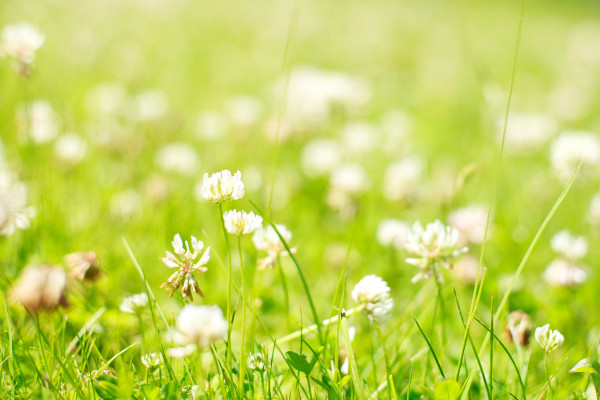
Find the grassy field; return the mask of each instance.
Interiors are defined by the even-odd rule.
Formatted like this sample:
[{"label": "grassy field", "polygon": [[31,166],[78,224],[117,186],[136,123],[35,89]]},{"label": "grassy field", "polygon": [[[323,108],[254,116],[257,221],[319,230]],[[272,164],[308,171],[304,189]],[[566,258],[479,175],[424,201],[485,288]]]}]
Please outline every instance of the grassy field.
[{"label": "grassy field", "polygon": [[[196,2],[189,0],[23,1],[7,0],[0,5],[0,197],[0,399],[380,398],[399,399],[596,399],[600,384],[600,314],[598,310],[600,207],[600,139],[600,6],[597,1],[362,1],[318,0]],[[230,210],[253,212],[253,216],[228,214]]]}]

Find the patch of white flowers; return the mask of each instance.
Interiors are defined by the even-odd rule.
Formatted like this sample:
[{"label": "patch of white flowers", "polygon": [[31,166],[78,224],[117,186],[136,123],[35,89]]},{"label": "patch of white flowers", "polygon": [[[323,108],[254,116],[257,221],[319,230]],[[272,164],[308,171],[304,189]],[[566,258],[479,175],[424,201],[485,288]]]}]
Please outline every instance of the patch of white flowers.
[{"label": "patch of white flowers", "polygon": [[241,199],[245,195],[244,185],[241,179],[241,172],[239,171],[232,175],[229,170],[225,170],[215,173],[209,176],[207,172],[204,176],[200,192],[201,197],[207,200],[218,203]]},{"label": "patch of white flowers", "polygon": [[394,302],[390,295],[390,289],[386,282],[381,278],[375,275],[367,275],[356,284],[352,292],[352,297],[354,301],[360,305],[364,305],[367,315],[371,318],[378,322],[384,322],[389,318]]},{"label": "patch of white flowers", "polygon": [[452,262],[459,256],[467,251],[468,247],[459,247],[459,234],[457,229],[451,226],[445,226],[441,221],[437,220],[428,224],[424,229],[420,222],[416,222],[413,226],[406,240],[406,250],[411,254],[417,256],[404,260],[410,264],[416,266],[421,270],[412,280],[412,282],[435,275],[437,279],[443,280],[440,272],[438,271],[437,266],[442,266],[446,268],[451,268]]},{"label": "patch of white flowers", "polygon": [[535,338],[538,343],[543,350],[548,353],[551,352],[560,346],[564,341],[564,336],[557,330],[551,330],[549,324],[536,328],[535,333]]}]

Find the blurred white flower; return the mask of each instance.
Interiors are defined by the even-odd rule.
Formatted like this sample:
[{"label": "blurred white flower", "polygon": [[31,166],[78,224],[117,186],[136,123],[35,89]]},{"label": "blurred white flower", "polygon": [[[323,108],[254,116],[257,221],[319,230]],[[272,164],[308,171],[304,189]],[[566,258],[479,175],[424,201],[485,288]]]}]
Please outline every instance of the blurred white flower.
[{"label": "blurred white flower", "polygon": [[391,201],[410,200],[417,194],[419,187],[423,185],[423,174],[424,166],[421,160],[415,157],[409,157],[389,165],[384,174],[383,187],[383,195],[386,199]]},{"label": "blurred white flower", "polygon": [[342,140],[347,154],[359,156],[369,152],[377,145],[380,138],[380,133],[377,128],[371,124],[364,122],[354,122],[346,125],[342,132]]},{"label": "blurred white flower", "polygon": [[571,261],[576,261],[586,256],[588,247],[588,242],[586,238],[582,236],[574,236],[567,230],[562,230],[554,235],[551,241],[551,246],[553,250],[565,258]]},{"label": "blurred white flower", "polygon": [[410,231],[410,227],[402,221],[395,219],[385,219],[379,225],[377,231],[377,239],[378,243],[385,247],[393,247],[399,250],[405,249],[405,241]]},{"label": "blurred white flower", "polygon": [[306,144],[302,150],[301,157],[302,167],[305,174],[311,177],[317,177],[329,174],[337,167],[338,167],[342,159],[342,152],[338,142],[330,139],[314,139]]},{"label": "blurred white flower", "polygon": [[81,281],[93,281],[99,278],[101,273],[100,264],[95,253],[93,252],[78,252],[67,254],[64,258],[66,267],[71,271],[69,275]]},{"label": "blurred white flower", "polygon": [[237,171],[233,176],[229,170],[223,170],[223,171],[215,173],[209,177],[208,172],[204,175],[200,193],[201,197],[207,200],[217,203],[241,199],[245,195],[244,185],[241,179],[241,172]]},{"label": "blurred white flower", "polygon": [[85,102],[88,112],[93,115],[106,116],[112,116],[119,115],[125,112],[128,99],[128,95],[126,90],[122,84],[117,82],[104,82],[97,85],[88,90],[85,96]]},{"label": "blurred white flower", "polygon": [[0,236],[10,236],[18,229],[27,229],[30,225],[30,220],[35,214],[33,208],[27,205],[27,187],[22,183],[17,180],[13,173],[0,167]]},{"label": "blurred white flower", "polygon": [[352,298],[356,303],[365,305],[365,311],[370,318],[374,318],[378,322],[385,322],[389,317],[394,304],[393,300],[390,296],[390,289],[385,281],[381,278],[375,275],[367,275],[356,284],[352,292]]},{"label": "blurred white flower", "polygon": [[574,172],[578,164],[582,162],[582,169],[586,167],[597,165],[600,160],[600,140],[596,134],[588,132],[567,132],[562,134],[552,142],[550,159],[552,166],[560,179],[566,180],[570,178]]},{"label": "blurred white flower", "polygon": [[204,246],[203,242],[197,239],[193,235],[191,238],[192,248],[191,250],[187,239],[184,243],[178,232],[174,237],[172,244],[175,254],[166,250],[166,257],[161,259],[166,266],[170,268],[177,268],[177,271],[170,276],[160,287],[171,290],[171,297],[180,286],[182,287],[182,294],[184,299],[188,297],[193,300],[192,290],[201,296],[204,296],[196,281],[193,273],[203,274],[208,269],[203,265],[207,264],[210,258],[210,247],[207,247],[203,255],[196,261],[200,254]]},{"label": "blurred white flower", "polygon": [[551,352],[563,344],[564,338],[562,334],[557,330],[551,330],[548,323],[544,326],[536,328],[535,333],[535,338],[538,343],[542,349],[546,352]]},{"label": "blurred white flower", "polygon": [[184,175],[191,175],[195,173],[199,164],[199,159],[196,151],[193,146],[183,142],[175,142],[169,144],[163,145],[156,154],[155,159],[155,164],[165,172],[172,172]]},{"label": "blurred white flower", "polygon": [[225,212],[223,215],[225,227],[228,233],[239,236],[251,233],[262,227],[262,217],[254,214],[253,212],[247,213],[244,211],[231,210]]},{"label": "blurred white flower", "polygon": [[204,348],[226,337],[228,328],[228,324],[224,317],[221,309],[217,305],[209,306],[199,306],[188,304],[183,308],[178,317],[176,323],[176,331],[173,336],[173,340],[177,345],[182,347],[168,350],[169,356],[177,358],[183,357],[200,348]]},{"label": "blurred white flower", "polygon": [[261,353],[253,353],[248,356],[247,361],[248,368],[251,370],[255,370],[261,372],[265,370],[266,368],[265,360],[265,356]]},{"label": "blurred white flower", "polygon": [[68,304],[66,298],[66,291],[67,277],[64,271],[59,267],[48,265],[43,265],[39,266],[31,266],[26,268],[22,271],[18,280],[11,290],[11,296],[13,300],[18,302],[26,309],[31,312],[44,311],[49,311],[59,306],[66,307]]},{"label": "blurred white flower", "polygon": [[260,117],[263,109],[262,103],[255,97],[241,95],[231,98],[226,105],[226,111],[231,121],[234,125],[245,126],[249,126],[255,124]]},{"label": "blurred white flower", "polygon": [[[525,152],[538,148],[548,141],[552,135],[556,132],[557,125],[553,117],[547,114],[537,113],[516,112],[510,114],[507,123],[505,141],[505,147],[509,150],[517,152]],[[504,125],[504,116],[500,116],[497,121],[497,126],[500,139]]]},{"label": "blurred white flower", "polygon": [[507,320],[506,335],[510,342],[518,342],[522,346],[528,346],[529,344],[530,336],[532,328],[532,324],[530,316],[526,313],[522,311],[518,310],[511,312],[508,316]]},{"label": "blurred white flower", "polygon": [[140,93],[133,98],[132,103],[133,110],[131,115],[138,121],[149,121],[158,119],[165,115],[168,109],[169,103],[169,99],[166,93],[159,89],[150,89]]},{"label": "blurred white flower", "polygon": [[141,198],[137,191],[133,189],[128,189],[114,194],[111,198],[109,208],[112,216],[117,219],[126,220],[134,215],[139,213],[141,209]]},{"label": "blurred white flower", "polygon": [[[478,244],[482,243],[484,236],[487,219],[488,210],[487,207],[478,205],[472,205],[456,210],[450,213],[448,219],[449,224],[458,229],[460,238],[466,243],[471,243]],[[488,229],[488,239],[490,234],[490,229]]]},{"label": "blurred white flower", "polygon": [[58,133],[58,119],[52,107],[48,101],[42,100],[37,100],[19,109],[17,113],[17,118],[20,129],[26,133],[34,142],[39,144],[48,142],[55,138]]},{"label": "blurred white flower", "polygon": [[220,113],[213,111],[206,111],[199,114],[196,118],[196,133],[198,137],[208,140],[214,140],[225,136],[228,130],[228,123],[226,118]]},{"label": "blurred white flower", "polygon": [[[288,254],[283,243],[272,226],[269,225],[265,228],[262,227],[255,231],[252,240],[257,250],[267,252],[267,257],[258,260],[258,269],[274,268],[278,256],[284,256]],[[288,245],[292,238],[292,234],[284,225],[276,224],[277,230]],[[290,248],[291,252],[295,254],[296,248]]]},{"label": "blurred white flower", "polygon": [[407,258],[405,261],[410,264],[418,267],[422,270],[411,281],[415,282],[423,278],[428,278],[435,274],[437,279],[442,280],[441,273],[437,270],[436,265],[438,265],[450,268],[454,259],[467,251],[467,247],[459,247],[459,234],[457,229],[451,226],[445,226],[441,221],[437,220],[423,228],[420,222],[416,222],[412,227],[406,241],[406,250],[411,254],[417,256],[417,258]]},{"label": "blurred white flower", "polygon": [[54,153],[58,159],[66,164],[75,165],[81,162],[85,158],[87,151],[87,144],[80,136],[75,133],[65,133],[58,138],[54,146]]},{"label": "blurred white flower", "polygon": [[574,287],[583,283],[587,278],[587,273],[582,267],[582,266],[571,261],[563,259],[557,259],[550,263],[544,272],[543,277],[551,285],[559,287]]},{"label": "blurred white flower", "polygon": [[160,365],[161,361],[161,355],[155,352],[153,353],[149,353],[142,356],[141,357],[141,361],[144,366],[149,369],[152,369]]},{"label": "blurred white flower", "polygon": [[407,138],[410,134],[412,130],[412,121],[409,115],[404,110],[392,110],[385,113],[383,116],[380,124],[383,130],[385,137],[384,141],[381,143],[384,151],[389,152],[397,151],[400,145],[404,144]]},{"label": "blurred white flower", "polygon": [[467,284],[475,284],[477,277],[479,262],[477,258],[471,255],[467,254],[459,259],[454,266],[453,271],[455,276],[461,281]]},{"label": "blurred white flower", "polygon": [[45,43],[45,37],[34,27],[27,23],[20,23],[18,24],[5,26],[2,31],[2,41],[0,45],[0,55],[11,57],[24,64],[31,64],[34,60],[36,51]]},{"label": "blurred white flower", "polygon": [[336,169],[332,172],[327,196],[326,200],[328,205],[337,210],[339,210],[342,217],[351,217],[355,212],[355,202],[356,198],[366,191],[369,184],[369,179],[366,173],[362,167],[356,164],[346,164]]},{"label": "blurred white flower", "polygon": [[149,299],[147,293],[138,293],[140,294],[135,294],[124,299],[120,306],[120,310],[125,313],[136,314],[141,313],[145,309],[148,304]]},{"label": "blurred white flower", "polygon": [[600,192],[595,194],[591,200],[588,213],[588,219],[591,224],[596,228],[600,228]]}]

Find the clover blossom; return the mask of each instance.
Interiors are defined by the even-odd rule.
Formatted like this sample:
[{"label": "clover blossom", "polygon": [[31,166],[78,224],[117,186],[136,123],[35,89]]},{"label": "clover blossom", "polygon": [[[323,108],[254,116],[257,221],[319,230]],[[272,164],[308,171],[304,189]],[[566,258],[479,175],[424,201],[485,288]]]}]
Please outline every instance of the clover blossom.
[{"label": "clover blossom", "polygon": [[[278,232],[286,243],[290,242],[292,238],[292,234],[284,225],[276,224],[277,231],[271,226],[270,225],[265,228],[261,227],[253,235],[252,240],[257,250],[266,251],[268,256],[259,260],[258,261],[258,269],[270,269],[275,266],[278,256],[284,256],[288,254],[284,244],[277,233]],[[296,253],[297,247],[290,248],[292,254]]]},{"label": "clover blossom", "polygon": [[245,192],[243,183],[241,180],[241,172],[237,171],[233,176],[230,171],[227,169],[213,174],[209,177],[208,173],[205,173],[200,191],[201,197],[207,200],[218,203],[240,199],[244,196]]},{"label": "clover blossom", "polygon": [[381,278],[375,275],[367,275],[356,284],[352,292],[352,298],[360,305],[364,305],[367,315],[378,322],[385,322],[390,315],[394,303],[389,293],[390,289],[386,282]]},{"label": "clover blossom", "polygon": [[197,262],[196,260],[204,246],[203,241],[200,241],[193,236],[191,237],[193,253],[190,249],[188,241],[185,241],[185,247],[180,235],[176,234],[172,242],[175,254],[166,250],[166,257],[162,258],[163,263],[170,268],[177,268],[177,271],[170,276],[160,287],[167,288],[171,291],[170,297],[182,285],[182,293],[184,300],[188,297],[193,300],[192,290],[201,296],[204,296],[193,275],[194,271],[200,274],[207,271],[207,267],[202,267],[209,261],[210,255],[210,248],[209,246]]},{"label": "clover blossom", "polygon": [[549,353],[559,347],[564,341],[564,336],[557,330],[551,330],[548,323],[546,325],[536,328],[535,333],[535,338],[538,343],[545,352]]},{"label": "clover blossom", "polygon": [[254,232],[262,227],[262,217],[254,214],[253,212],[247,213],[243,211],[232,210],[224,212],[223,216],[225,227],[228,233],[239,236]]},{"label": "clover blossom", "polygon": [[124,299],[120,306],[120,310],[127,313],[132,314],[139,314],[148,304],[149,299],[147,293],[138,293],[140,294],[135,294]]},{"label": "clover blossom", "polygon": [[217,305],[209,306],[199,306],[188,304],[183,308],[178,317],[176,323],[176,330],[173,335],[173,342],[181,347],[169,349],[168,353],[171,357],[178,358],[182,358],[194,352],[199,348],[203,348],[224,338],[227,334],[228,328],[228,324],[224,317],[221,309]]}]

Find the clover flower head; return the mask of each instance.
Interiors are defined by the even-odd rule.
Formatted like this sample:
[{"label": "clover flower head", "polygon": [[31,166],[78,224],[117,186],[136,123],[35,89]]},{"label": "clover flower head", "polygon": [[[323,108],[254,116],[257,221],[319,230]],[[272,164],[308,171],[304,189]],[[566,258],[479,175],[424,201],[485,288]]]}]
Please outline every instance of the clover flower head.
[{"label": "clover flower head", "polygon": [[544,325],[544,326],[536,328],[535,333],[535,339],[543,350],[548,353],[551,352],[560,346],[564,341],[564,336],[557,330],[551,330],[549,324]]},{"label": "clover flower head", "polygon": [[241,199],[245,195],[244,185],[241,179],[241,172],[239,171],[232,175],[228,169],[213,174],[209,177],[208,172],[204,175],[200,193],[202,198],[217,203]]},{"label": "clover flower head", "polygon": [[147,293],[138,293],[140,294],[135,294],[124,299],[120,306],[120,310],[127,313],[134,314],[138,314],[142,312],[148,304],[149,299]]},{"label": "clover flower head", "polygon": [[248,213],[244,211],[231,210],[224,213],[223,216],[225,227],[228,233],[240,236],[254,232],[262,227],[262,217],[254,214],[252,211]]},{"label": "clover flower head", "polygon": [[253,353],[248,356],[247,360],[247,364],[249,369],[254,370],[261,372],[265,370],[266,368],[265,356],[261,353]]},{"label": "clover flower head", "polygon": [[389,247],[393,247],[399,250],[404,249],[406,238],[411,228],[405,223],[396,219],[386,219],[381,222],[378,227],[376,237],[377,235],[377,240],[382,246]]},{"label": "clover flower head", "polygon": [[4,169],[0,169],[0,236],[10,236],[14,234],[17,229],[27,229],[30,225],[30,220],[35,214],[33,208],[27,205],[27,187],[16,179],[13,173]]},{"label": "clover flower head", "polygon": [[12,299],[19,303],[27,310],[31,312],[44,311],[51,311],[59,306],[66,307],[68,304],[66,298],[66,289],[67,277],[64,271],[60,267],[49,265],[27,267],[22,273],[20,277],[11,292]]},{"label": "clover flower head", "polygon": [[588,167],[597,165],[600,160],[600,141],[595,133],[589,132],[576,131],[574,132],[567,132],[563,133],[554,140],[551,147],[550,161],[558,177],[563,180],[568,180],[571,176],[579,163],[583,163],[583,167]]},{"label": "clover flower head", "polygon": [[142,356],[141,357],[141,361],[144,366],[148,369],[152,369],[160,365],[161,361],[161,357],[159,353],[153,352],[154,353],[149,353]]},{"label": "clover flower head", "polygon": [[170,268],[177,268],[177,271],[170,276],[160,287],[171,290],[171,297],[179,287],[182,287],[182,294],[184,299],[188,297],[193,300],[192,290],[203,297],[203,294],[198,285],[193,274],[195,272],[200,274],[206,272],[207,268],[203,266],[209,261],[210,255],[210,248],[208,247],[202,256],[198,259],[204,246],[203,242],[191,236],[192,247],[191,250],[188,241],[184,243],[180,235],[176,234],[172,242],[174,254],[166,250],[166,257],[162,258],[163,263]]},{"label": "clover flower head", "polygon": [[217,305],[209,306],[199,306],[188,304],[183,308],[178,317],[176,323],[176,330],[173,336],[173,342],[181,347],[169,349],[168,353],[171,357],[178,358],[184,357],[196,351],[197,349],[206,347],[213,343],[223,339],[227,334],[228,324],[224,317],[221,309]]},{"label": "clover flower head", "polygon": [[573,288],[583,283],[587,278],[587,273],[583,266],[575,262],[560,258],[551,262],[547,267],[543,274],[544,279],[551,285],[559,287],[568,287]]},{"label": "clover flower head", "polygon": [[44,44],[45,38],[36,28],[29,24],[25,23],[5,26],[2,31],[2,41],[0,44],[0,57],[2,55],[13,58],[19,62],[19,71],[23,76],[27,76],[31,72],[30,65],[34,60],[36,51]]},{"label": "clover flower head", "polygon": [[569,260],[574,261],[583,258],[587,254],[588,242],[586,238],[582,236],[574,236],[567,230],[562,230],[554,235],[551,241],[551,246],[554,251]]},{"label": "clover flower head", "polygon": [[530,316],[526,313],[520,310],[511,312],[508,316],[505,335],[510,342],[518,342],[522,346],[528,346],[532,329],[532,324]]},{"label": "clover flower head", "polygon": [[98,279],[101,273],[100,266],[96,254],[93,252],[77,252],[75,253],[68,254],[64,257],[66,266],[71,270],[70,275],[81,281],[94,281]]},{"label": "clover flower head", "polygon": [[437,220],[428,224],[424,229],[420,222],[416,222],[413,226],[406,240],[406,251],[418,257],[408,258],[405,261],[422,269],[412,280],[413,282],[436,275],[437,279],[442,280],[442,276],[437,270],[436,265],[440,265],[451,269],[452,262],[460,255],[467,251],[468,247],[459,247],[459,234],[457,229],[451,226],[445,226],[441,221]]},{"label": "clover flower head", "polygon": [[[284,256],[288,255],[285,246],[274,228],[270,225],[265,228],[262,227],[256,230],[252,238],[252,240],[257,250],[267,252],[267,257],[258,260],[258,269],[269,269],[275,266],[278,256]],[[277,230],[285,242],[289,244],[292,238],[292,234],[284,225],[278,224],[276,226]],[[293,255],[296,252],[297,246],[290,249]]]},{"label": "clover flower head", "polygon": [[359,304],[364,304],[366,313],[369,317],[374,319],[378,322],[385,322],[390,315],[393,307],[393,299],[389,296],[390,289],[385,281],[381,278],[375,275],[367,275],[356,284],[352,292],[352,298]]}]

